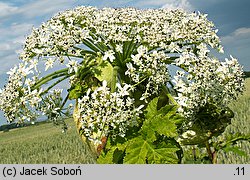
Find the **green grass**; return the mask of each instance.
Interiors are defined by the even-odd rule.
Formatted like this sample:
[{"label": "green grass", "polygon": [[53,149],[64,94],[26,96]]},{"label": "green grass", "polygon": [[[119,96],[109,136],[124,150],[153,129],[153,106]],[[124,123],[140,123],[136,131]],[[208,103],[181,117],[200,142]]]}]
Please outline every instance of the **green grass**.
[{"label": "green grass", "polygon": [[[228,136],[226,135],[237,133],[241,133],[246,134],[244,135],[250,134],[250,78],[246,78],[246,88],[245,92],[241,95],[237,101],[230,104],[230,108],[234,111],[235,115],[235,116],[232,120],[232,124],[227,127],[223,135],[224,136]],[[218,163],[233,164],[250,164],[250,142],[242,141],[241,141],[234,145],[240,148],[245,152],[247,156],[240,156],[232,152],[224,153],[226,152],[219,152],[218,155]]]},{"label": "green grass", "polygon": [[90,153],[86,147],[81,141],[77,133],[73,123],[69,123],[70,127],[67,133],[62,133],[61,129],[55,126],[51,123],[47,123],[36,126],[32,126],[15,129],[13,129],[8,132],[0,132],[0,164],[56,164],[73,164],[94,163]]},{"label": "green grass", "polygon": [[[59,127],[54,126],[52,123],[48,123],[15,129],[13,129],[8,132],[0,132],[0,164],[6,164],[56,164],[58,163],[63,164],[65,163],[72,164],[95,163],[87,147],[81,141],[76,131],[74,124],[71,119],[68,119],[70,129],[66,133],[62,133]],[[250,134],[250,77],[246,81],[246,90],[242,96],[240,96],[238,100],[230,105],[231,109],[235,112],[235,116],[230,127],[229,125],[223,135],[223,136],[227,136],[227,134],[240,132],[246,134]],[[221,152],[218,153],[218,163],[225,163],[250,164],[250,144],[249,142],[239,142],[236,146],[241,147],[249,156],[249,157],[241,156],[231,152],[227,153]]]}]

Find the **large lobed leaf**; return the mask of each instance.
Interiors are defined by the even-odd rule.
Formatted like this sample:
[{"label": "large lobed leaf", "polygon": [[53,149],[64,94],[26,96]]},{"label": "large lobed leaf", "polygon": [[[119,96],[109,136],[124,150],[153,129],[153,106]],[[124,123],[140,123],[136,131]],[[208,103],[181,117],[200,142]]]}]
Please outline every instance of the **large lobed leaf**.
[{"label": "large lobed leaf", "polygon": [[156,147],[158,146],[140,136],[129,141],[126,150],[126,155],[124,159],[124,163],[133,164],[151,164],[156,163],[161,164],[166,163],[173,164],[178,163],[178,159],[176,153],[179,149],[176,145],[172,144],[172,145],[164,143],[164,144],[165,145],[158,148]]},{"label": "large lobed leaf", "polygon": [[148,138],[152,141],[156,140],[156,134],[157,134],[173,138],[174,137],[178,136],[177,130],[177,126],[176,124],[180,123],[183,119],[183,118],[177,115],[176,112],[176,106],[172,105],[167,105],[163,107],[159,110],[157,110],[157,106],[158,98],[154,98],[149,104],[146,110],[146,116],[145,114],[146,119],[143,124],[142,127],[141,132]]}]

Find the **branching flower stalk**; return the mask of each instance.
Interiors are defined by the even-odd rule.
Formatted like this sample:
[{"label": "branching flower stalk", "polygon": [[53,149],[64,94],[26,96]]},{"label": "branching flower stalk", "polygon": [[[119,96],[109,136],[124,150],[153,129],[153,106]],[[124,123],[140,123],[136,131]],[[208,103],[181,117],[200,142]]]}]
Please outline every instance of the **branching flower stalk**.
[{"label": "branching flower stalk", "polygon": [[[232,113],[227,104],[236,98],[244,90],[243,71],[237,60],[233,58],[220,61],[210,54],[210,48],[223,52],[219,37],[213,23],[207,19],[205,15],[198,12],[188,13],[182,10],[154,9],[143,10],[132,8],[98,8],[81,6],[74,9],[59,13],[38,28],[34,28],[26,40],[23,51],[20,55],[21,63],[9,71],[9,81],[0,92],[0,108],[4,113],[9,122],[35,121],[41,114],[46,115],[54,122],[58,122],[63,114],[73,106],[65,107],[67,99],[76,101],[73,116],[76,124],[77,130],[83,141],[87,142],[95,155],[107,163],[108,156],[116,157],[114,153],[121,159],[112,160],[112,163],[171,163],[181,162],[181,147],[188,145],[199,145],[206,146],[208,141],[214,136],[220,135],[231,121]],[[141,144],[148,145],[143,149],[148,152],[143,159],[134,160],[131,154],[138,155],[134,152]],[[61,98],[62,90],[53,88],[68,79],[70,85],[66,98]],[[41,77],[42,72],[52,68],[57,61],[66,67]],[[208,155],[211,159],[211,154],[208,147]],[[150,156],[156,152],[155,159]],[[174,74],[169,72],[175,70]],[[171,144],[172,148],[166,145]],[[101,148],[102,152],[98,152]]]}]

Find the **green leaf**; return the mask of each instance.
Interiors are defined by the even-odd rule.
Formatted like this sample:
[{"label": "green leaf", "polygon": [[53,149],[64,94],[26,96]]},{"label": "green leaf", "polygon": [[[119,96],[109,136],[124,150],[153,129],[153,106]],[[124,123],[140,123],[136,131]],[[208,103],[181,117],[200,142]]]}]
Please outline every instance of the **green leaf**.
[{"label": "green leaf", "polygon": [[221,149],[227,152],[230,151],[232,151],[239,154],[244,156],[244,152],[243,155],[242,152],[237,146],[235,146],[238,141],[245,141],[249,142],[250,140],[250,134],[246,134],[237,133],[233,134],[228,134],[226,138],[226,140],[214,142],[213,145],[217,150]]},{"label": "green leaf", "polygon": [[126,150],[126,155],[124,159],[124,163],[131,164],[137,164],[158,163],[178,163],[178,159],[176,155],[176,151],[180,150],[174,145],[171,146],[166,144],[165,145],[158,148],[152,143],[147,140],[143,139],[142,135],[137,137],[129,141]]},{"label": "green leaf", "polygon": [[147,118],[145,119],[150,119],[155,116],[158,115],[157,105],[158,101],[158,98],[154,98],[148,105],[146,109],[146,113],[147,112],[145,117]]},{"label": "green leaf", "polygon": [[178,116],[176,113],[176,106],[172,105],[167,105],[157,110],[158,98],[154,98],[148,105],[145,112],[145,119],[142,124],[141,128],[135,131],[131,131],[127,137],[125,142],[117,140],[113,144],[107,143],[105,150],[98,159],[98,163],[127,163],[131,164],[166,163],[179,163],[181,158],[178,154],[181,152],[181,148],[174,138],[178,135],[176,123],[182,121],[182,117]]},{"label": "green leaf", "polygon": [[97,161],[98,164],[113,164],[113,155],[116,148],[117,147],[111,146],[110,139],[108,139],[108,140],[105,147],[104,151],[101,151],[101,153],[98,158]]},{"label": "green leaf", "polygon": [[171,118],[177,116],[177,112],[176,114],[177,110],[177,106],[173,105],[165,105],[165,106],[161,108],[158,112],[159,113],[163,115],[169,117],[167,118]]},{"label": "green leaf", "polygon": [[179,161],[175,154],[175,152],[180,149],[178,149],[174,147],[165,147],[167,148],[155,149],[156,150],[152,149],[153,150],[149,152],[148,160],[149,164],[177,164]]},{"label": "green leaf", "polygon": [[176,123],[179,123],[183,121],[182,117],[177,115],[176,110],[176,106],[172,105],[167,105],[158,110],[157,109],[158,98],[156,98],[151,101],[146,109],[146,119],[144,122],[142,126],[141,132],[148,138],[152,141],[156,140],[155,132],[161,135],[163,135],[169,137],[174,137],[178,136]]},{"label": "green leaf", "polygon": [[151,124],[153,123],[150,122],[144,122],[144,123],[141,129],[140,133],[146,138],[150,141],[153,142],[157,140],[156,133],[155,134],[155,129],[151,128]]},{"label": "green leaf", "polygon": [[159,95],[159,97],[157,105],[157,109],[159,110],[160,109],[168,104],[170,103],[168,102],[170,102],[168,97],[164,91],[161,91]]},{"label": "green leaf", "polygon": [[126,150],[126,155],[124,159],[124,163],[131,164],[146,164],[146,159],[148,152],[149,149],[147,141],[146,141],[140,136],[135,138],[131,140],[130,140],[129,144]]},{"label": "green leaf", "polygon": [[245,154],[247,153],[245,152],[239,148],[240,147],[234,146],[229,145],[225,147],[222,149],[226,152],[231,152],[229,151],[236,153],[238,155],[247,157],[249,155]]},{"label": "green leaf", "polygon": [[111,145],[110,138],[107,142],[105,149],[101,153],[97,160],[97,163],[102,164],[119,164],[123,163],[123,159],[125,154],[126,142],[122,144],[119,143],[114,145]]},{"label": "green leaf", "polygon": [[108,84],[110,84],[112,80],[113,76],[113,66],[107,61],[103,61],[105,62],[101,63],[101,65],[97,66],[94,72],[95,72],[95,76],[98,80],[102,82],[102,81],[106,80]]},{"label": "green leaf", "polygon": [[116,164],[122,164],[123,162],[123,161],[125,154],[125,150],[127,146],[127,142],[123,142],[125,143],[120,144],[122,143],[117,143],[115,146],[115,150],[113,154],[113,162]]},{"label": "green leaf", "polygon": [[113,154],[113,162],[116,164],[122,164],[123,163],[123,159],[125,154],[125,151],[123,150],[119,150],[121,149],[116,148]]},{"label": "green leaf", "polygon": [[154,142],[155,146],[156,146],[154,151],[150,152],[149,156],[148,161],[151,165],[152,163],[156,164],[160,164],[158,163],[164,164],[168,163],[174,164],[179,162],[179,158],[178,160],[177,155],[178,157],[177,152],[181,149],[176,145],[178,144],[174,139],[164,138],[162,140],[158,140],[155,144]]},{"label": "green leaf", "polygon": [[69,99],[76,99],[80,97],[81,97],[82,94],[86,91],[87,87],[82,85],[79,83],[75,84],[75,85],[71,87],[72,88],[68,90],[69,92]]},{"label": "green leaf", "polygon": [[117,148],[114,148],[110,149],[106,152],[108,153],[106,153],[102,151],[100,155],[97,160],[97,163],[100,164],[114,164],[113,161],[113,156],[114,152],[116,149]]},{"label": "green leaf", "polygon": [[162,117],[159,117],[159,115],[157,116],[155,116],[152,123],[154,125],[155,129],[155,131],[161,135],[163,135],[169,137],[176,137],[178,135],[176,126],[174,122],[166,116]]}]

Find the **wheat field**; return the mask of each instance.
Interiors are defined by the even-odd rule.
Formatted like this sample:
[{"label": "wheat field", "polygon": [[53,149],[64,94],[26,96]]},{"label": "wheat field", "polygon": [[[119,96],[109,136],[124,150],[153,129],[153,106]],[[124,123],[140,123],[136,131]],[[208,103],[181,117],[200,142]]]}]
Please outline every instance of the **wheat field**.
[{"label": "wheat field", "polygon": [[0,163],[3,164],[74,164],[95,163],[90,153],[85,145],[81,141],[78,135],[74,126],[73,119],[66,120],[69,124],[69,128],[66,133],[62,133],[61,129],[55,126],[51,123],[48,123],[35,126],[31,126],[15,129],[13,129],[8,132],[0,132]]}]

